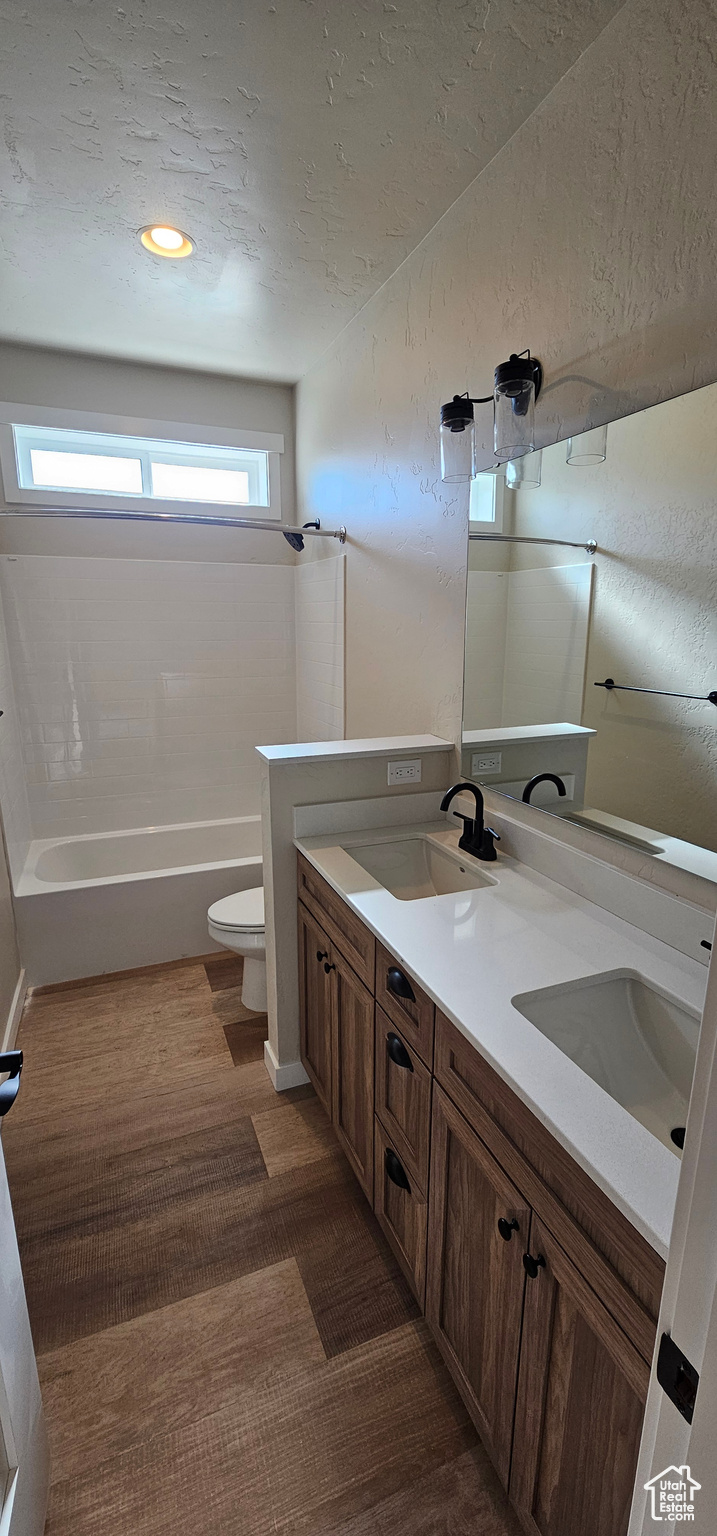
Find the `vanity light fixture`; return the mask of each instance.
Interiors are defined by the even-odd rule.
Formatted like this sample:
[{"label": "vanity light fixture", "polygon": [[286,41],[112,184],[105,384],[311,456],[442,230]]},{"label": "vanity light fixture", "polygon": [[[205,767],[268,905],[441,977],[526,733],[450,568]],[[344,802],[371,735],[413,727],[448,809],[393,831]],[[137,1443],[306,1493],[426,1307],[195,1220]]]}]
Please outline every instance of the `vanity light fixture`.
[{"label": "vanity light fixture", "polygon": [[534,406],[542,385],[543,371],[541,363],[526,350],[523,354],[515,354],[495,368],[493,395],[486,397],[471,397],[467,394],[457,395],[441,407],[440,437],[441,445],[441,473],[443,482],[455,483],[468,481],[476,476],[474,404],[494,402],[494,451],[498,461],[515,460],[534,449]]},{"label": "vanity light fixture", "polygon": [[607,452],[607,425],[603,425],[576,436],[568,438],[567,442],[566,457],[567,464],[575,466],[592,466],[605,461]]},{"label": "vanity light fixture", "polygon": [[166,258],[179,259],[184,258],[192,254],[194,248],[193,243],[188,236],[181,231],[171,226],[160,224],[154,224],[144,227],[140,232],[141,242],[145,249],[152,253]]},{"label": "vanity light fixture", "polygon": [[539,488],[541,484],[542,458],[542,450],[536,450],[531,453],[527,453],[516,459],[507,462],[505,468],[505,481],[507,488],[514,490]]}]

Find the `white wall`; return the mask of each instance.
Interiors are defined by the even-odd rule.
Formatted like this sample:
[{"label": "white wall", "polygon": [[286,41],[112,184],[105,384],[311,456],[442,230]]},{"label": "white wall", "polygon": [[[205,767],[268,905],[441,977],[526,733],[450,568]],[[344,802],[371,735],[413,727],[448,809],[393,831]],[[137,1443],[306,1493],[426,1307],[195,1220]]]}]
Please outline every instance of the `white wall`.
[{"label": "white wall", "polygon": [[0,568],[34,836],[41,837],[259,813],[259,776],[255,744],[296,739],[293,580],[293,566],[85,558],[50,556],[3,557]]},{"label": "white wall", "polygon": [[[717,208],[717,118],[714,112],[714,7],[707,0],[629,0],[576,64],[297,387],[300,515],[346,522],[349,534],[347,584],[347,735],[429,730],[458,739],[461,718],[467,489],[440,485],[438,462],[438,415],[441,402],[466,386],[476,395],[489,392],[494,365],[527,345],[545,364],[547,386],[537,412],[542,443],[710,381],[717,377],[717,275],[713,255]],[[477,409],[482,465],[489,463],[490,408]]]},{"label": "white wall", "polygon": [[344,627],[345,555],[297,564],[294,569],[295,594],[297,718],[297,739],[303,742],[342,739],[344,734]]},{"label": "white wall", "polygon": [[[294,392],[291,386],[168,368],[162,368],[0,343],[0,400],[21,404],[97,412],[200,425],[283,433],[286,448],[281,458],[282,521],[295,523],[294,423]],[[153,525],[99,525],[95,523],[0,518],[0,552],[11,553],[98,555],[106,557],[250,562],[294,564],[294,554],[285,540],[275,533]]]}]

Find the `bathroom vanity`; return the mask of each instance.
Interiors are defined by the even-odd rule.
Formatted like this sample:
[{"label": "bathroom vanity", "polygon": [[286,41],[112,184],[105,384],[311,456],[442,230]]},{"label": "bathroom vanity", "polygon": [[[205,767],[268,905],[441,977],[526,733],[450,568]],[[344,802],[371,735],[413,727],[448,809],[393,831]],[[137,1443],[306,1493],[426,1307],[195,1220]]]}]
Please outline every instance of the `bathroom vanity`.
[{"label": "bathroom vanity", "polygon": [[[694,1059],[705,967],[509,858],[487,867],[457,851],[457,836],[442,822],[432,827],[303,839],[297,843],[302,1061],[350,1163],[431,1326],[433,1335],[526,1531],[551,1536],[622,1536],[627,1527],[679,1168],[666,1124],[680,1102],[680,1048]],[[589,989],[588,1024],[602,978],[624,990],[643,979],[652,1000],[667,1088],[647,1086],[649,1128],[621,1103],[550,1038],[539,1018],[566,1011],[551,994]],[[639,1099],[639,1060],[618,1062],[618,1084],[634,1075]]]}]

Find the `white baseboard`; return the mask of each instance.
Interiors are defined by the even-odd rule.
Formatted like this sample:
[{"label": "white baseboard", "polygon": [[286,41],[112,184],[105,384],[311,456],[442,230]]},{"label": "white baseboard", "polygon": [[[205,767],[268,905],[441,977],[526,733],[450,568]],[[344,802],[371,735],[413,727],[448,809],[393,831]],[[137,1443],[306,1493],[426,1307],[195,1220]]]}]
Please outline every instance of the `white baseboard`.
[{"label": "white baseboard", "polygon": [[5,1051],[13,1049],[16,1040],[25,1000],[27,989],[26,972],[24,967],[20,972],[6,1021],[0,1045],[0,1050]]},{"label": "white baseboard", "polygon": [[279,1092],[308,1083],[309,1079],[300,1061],[294,1061],[281,1065],[276,1060],[269,1041],[265,1039],[264,1046],[264,1060],[265,1066],[274,1088]]}]

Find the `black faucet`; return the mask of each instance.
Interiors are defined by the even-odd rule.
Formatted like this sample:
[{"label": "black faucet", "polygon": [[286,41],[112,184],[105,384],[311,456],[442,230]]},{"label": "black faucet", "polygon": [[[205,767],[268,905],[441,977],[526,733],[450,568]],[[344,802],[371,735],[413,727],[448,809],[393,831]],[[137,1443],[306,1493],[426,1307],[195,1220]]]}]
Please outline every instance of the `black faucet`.
[{"label": "black faucet", "polygon": [[546,772],[534,776],[525,786],[522,797],[523,802],[530,804],[532,792],[537,785],[545,781],[550,781],[556,785],[560,797],[565,797],[567,792],[566,787],[563,781],[557,774]]},{"label": "black faucet", "polygon": [[466,852],[483,861],[495,861],[498,857],[493,843],[500,840],[499,835],[491,829],[484,826],[484,803],[482,793],[476,785],[470,782],[461,782],[448,789],[441,802],[440,811],[447,811],[454,797],[460,793],[469,792],[474,795],[476,803],[476,814],[474,820],[454,810],[453,815],[464,822],[464,828],[458,846]]}]

